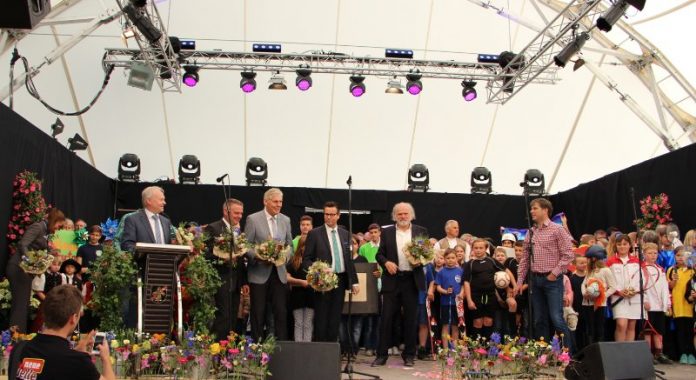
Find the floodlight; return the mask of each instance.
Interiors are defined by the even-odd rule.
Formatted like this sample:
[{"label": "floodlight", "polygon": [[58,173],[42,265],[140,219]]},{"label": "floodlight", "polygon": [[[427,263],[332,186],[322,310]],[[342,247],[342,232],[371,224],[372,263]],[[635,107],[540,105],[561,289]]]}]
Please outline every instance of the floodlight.
[{"label": "floodlight", "polygon": [[563,68],[571,58],[581,50],[585,43],[590,37],[589,33],[585,32],[582,32],[574,38],[574,40],[565,46],[554,58],[554,63],[558,66]]},{"label": "floodlight", "polygon": [[284,76],[278,72],[277,72],[270,78],[269,83],[270,83],[268,89],[271,90],[287,90],[287,85],[286,87]]},{"label": "floodlight", "polygon": [[255,82],[256,73],[252,72],[244,71],[241,74],[242,78],[240,82],[240,88],[241,88],[243,92],[248,93],[253,92],[256,88],[256,80]]},{"label": "floodlight", "polygon": [[423,77],[418,69],[413,69],[406,75],[407,81],[406,88],[409,93],[413,95],[418,95],[422,90],[423,86],[420,80]]},{"label": "floodlight", "polygon": [[131,65],[127,85],[145,90],[150,91],[154,82],[155,75],[152,69],[148,64],[141,62],[136,61]]},{"label": "floodlight", "polygon": [[523,182],[519,184],[524,188],[524,194],[535,196],[541,196],[545,194],[545,181],[543,173],[537,169],[530,169],[525,172]]},{"label": "floodlight", "polygon": [[355,97],[360,97],[366,92],[366,88],[364,83],[365,77],[361,75],[354,75],[350,77],[350,82],[349,90],[351,94]]},{"label": "floodlight", "polygon": [[477,167],[472,170],[471,177],[471,193],[488,194],[492,192],[492,175],[490,170],[484,167]]},{"label": "floodlight", "polygon": [[126,182],[139,182],[139,175],[141,171],[140,161],[139,157],[135,154],[130,153],[126,153],[119,158],[118,171],[118,177],[119,181]]},{"label": "floodlight", "polygon": [[308,65],[300,65],[300,68],[296,72],[297,76],[296,81],[296,85],[299,90],[304,91],[308,90],[312,85],[312,80],[310,76],[312,72]]},{"label": "floodlight", "polygon": [[155,43],[161,38],[162,32],[156,28],[144,11],[142,7],[136,8],[131,2],[123,7],[123,11],[131,22],[150,43]]},{"label": "floodlight", "polygon": [[200,162],[195,155],[184,155],[179,162],[179,168],[178,172],[179,176],[179,182],[182,184],[198,184],[200,181],[200,175],[201,171]]},{"label": "floodlight", "polygon": [[399,80],[395,77],[387,83],[389,84],[385,90],[385,93],[392,94],[403,94],[403,87],[401,84],[400,80]]},{"label": "floodlight", "polygon": [[514,90],[514,77],[513,72],[520,69],[525,65],[526,61],[524,56],[508,51],[503,51],[499,56],[499,66],[507,71],[505,72],[512,75],[504,75],[503,78],[503,82],[502,91],[508,93],[512,93]]},{"label": "floodlight", "polygon": [[250,186],[265,186],[267,182],[268,172],[267,163],[261,158],[255,157],[251,157],[248,161],[246,168],[246,173],[245,173],[247,185]]},{"label": "floodlight", "polygon": [[60,119],[56,117],[56,121],[51,125],[52,135],[52,137],[56,138],[56,136],[62,133],[64,129],[64,125]]},{"label": "floodlight", "polygon": [[78,134],[76,133],[73,137],[68,139],[68,148],[70,151],[85,150],[87,149],[88,145],[87,141]]},{"label": "floodlight", "polygon": [[408,172],[408,191],[417,192],[427,192],[429,189],[429,172],[427,168],[424,164],[415,164],[411,166]]},{"label": "floodlight", "polygon": [[195,87],[199,81],[199,74],[200,66],[192,65],[187,65],[182,67],[185,72],[183,75],[182,80],[185,85],[189,87]]},{"label": "floodlight", "polygon": [[617,0],[612,5],[604,14],[597,19],[597,28],[605,32],[610,32],[613,26],[625,13],[628,7],[632,6],[641,11],[642,11],[645,5],[646,0]]},{"label": "floodlight", "polygon": [[477,82],[464,80],[461,84],[463,88],[462,93],[462,95],[465,101],[469,102],[475,100],[477,97],[477,92],[475,88]]}]

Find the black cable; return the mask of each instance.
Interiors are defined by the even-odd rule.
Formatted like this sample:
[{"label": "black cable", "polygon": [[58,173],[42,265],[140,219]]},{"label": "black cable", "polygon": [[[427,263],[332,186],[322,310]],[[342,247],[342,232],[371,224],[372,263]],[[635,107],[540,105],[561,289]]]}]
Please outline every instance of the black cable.
[{"label": "black cable", "polygon": [[43,104],[47,109],[56,114],[64,116],[78,116],[88,112],[100,97],[108,84],[115,67],[114,65],[105,66],[105,76],[101,88],[87,106],[80,110],[73,112],[65,112],[57,109],[49,104],[41,98],[30,74],[29,64],[27,58],[20,55],[15,47],[11,60],[10,83],[10,108],[12,108],[13,101],[12,98],[12,89],[13,67],[17,60],[21,59],[24,66],[26,75],[25,86],[29,94]]}]

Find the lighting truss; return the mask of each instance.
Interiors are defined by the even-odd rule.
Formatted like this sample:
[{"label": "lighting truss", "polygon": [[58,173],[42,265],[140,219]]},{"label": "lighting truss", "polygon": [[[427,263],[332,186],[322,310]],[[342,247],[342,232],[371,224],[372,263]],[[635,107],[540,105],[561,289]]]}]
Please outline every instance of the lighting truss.
[{"label": "lighting truss", "polygon": [[[166,23],[162,19],[156,6],[154,1],[148,1],[144,7],[139,8],[150,21],[156,29],[157,29],[163,34],[157,41],[153,42],[148,41],[132,23],[130,19],[124,15],[123,30],[130,29],[136,33],[134,38],[140,49],[134,49],[134,58],[149,65],[155,74],[155,79],[163,92],[181,92],[181,67],[167,34],[166,27]],[[121,10],[131,1],[129,0],[115,0]],[[160,77],[160,72],[170,72],[171,76],[164,78]]]},{"label": "lighting truss", "polygon": [[[588,17],[592,19],[601,15],[600,11],[595,8],[600,4],[601,0],[570,0],[565,8],[552,19],[547,24],[506,67],[500,71],[494,81],[489,82],[488,91],[488,103],[504,104],[530,83],[535,83],[540,76],[548,75],[550,71],[554,71],[553,64],[553,58],[562,48],[574,39],[569,32],[577,27],[581,20]],[[479,5],[486,7],[492,6],[479,0]],[[512,68],[522,65],[517,69]]]},{"label": "lighting truss", "polygon": [[[203,69],[276,72],[294,74],[300,64],[309,65],[313,74],[322,73],[351,75],[358,73],[364,76],[381,76],[386,77],[405,76],[415,69],[419,70],[423,78],[434,78],[490,82],[495,80],[500,74],[501,68],[497,63],[488,63],[422,60],[391,58],[353,56],[335,53],[331,54],[322,53],[310,54],[279,54],[244,52],[202,51],[180,51],[179,61],[193,61]],[[148,59],[135,49],[108,48],[102,62],[106,65],[128,68],[135,62]],[[545,84],[555,84],[558,80],[555,68],[534,77],[534,83]]]}]

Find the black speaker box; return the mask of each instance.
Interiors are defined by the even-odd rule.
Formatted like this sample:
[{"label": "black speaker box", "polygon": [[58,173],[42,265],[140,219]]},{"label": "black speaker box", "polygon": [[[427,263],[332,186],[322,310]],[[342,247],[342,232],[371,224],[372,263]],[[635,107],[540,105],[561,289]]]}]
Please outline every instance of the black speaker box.
[{"label": "black speaker box", "polygon": [[602,380],[655,379],[655,371],[649,346],[644,340],[634,342],[601,342],[592,344],[588,346],[575,356],[574,361],[566,369],[564,373],[566,378],[570,380]]},{"label": "black speaker box", "polygon": [[33,29],[51,10],[50,0],[7,0],[2,2],[2,9],[0,12],[0,28],[17,29]]},{"label": "black speaker box", "polygon": [[340,348],[338,343],[332,343],[277,341],[278,348],[272,356],[269,364],[270,378],[274,380],[339,380],[341,376]]}]

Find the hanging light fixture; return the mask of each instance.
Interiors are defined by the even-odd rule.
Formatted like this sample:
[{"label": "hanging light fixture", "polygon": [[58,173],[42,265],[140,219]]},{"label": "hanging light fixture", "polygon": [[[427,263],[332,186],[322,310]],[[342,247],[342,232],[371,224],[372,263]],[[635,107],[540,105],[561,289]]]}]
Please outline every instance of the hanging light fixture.
[{"label": "hanging light fixture", "polygon": [[366,88],[364,83],[365,77],[361,75],[354,75],[350,77],[350,82],[349,90],[351,94],[355,97],[360,97],[366,92]]},{"label": "hanging light fixture", "polygon": [[422,90],[423,86],[420,80],[423,77],[418,69],[411,69],[409,74],[406,75],[407,81],[406,88],[409,93],[413,95],[418,95]]},{"label": "hanging light fixture", "polygon": [[268,89],[271,90],[287,90],[287,85],[285,84],[285,80],[283,75],[278,72],[280,71],[278,71],[270,78],[269,83],[270,83]]},{"label": "hanging light fixture", "polygon": [[255,82],[256,72],[242,71],[241,74],[242,78],[240,82],[240,87],[244,93],[249,93],[253,92],[256,88],[256,80]]},{"label": "hanging light fixture", "polygon": [[182,76],[182,81],[186,86],[191,87],[195,87],[199,81],[199,74],[200,66],[192,65],[187,65],[183,67],[184,71],[183,78]]},{"label": "hanging light fixture", "polygon": [[462,93],[462,95],[465,101],[469,102],[475,100],[477,97],[477,92],[475,88],[476,83],[477,82],[464,80],[461,84],[463,88]]},{"label": "hanging light fixture", "polygon": [[403,87],[401,84],[400,80],[396,78],[396,76],[388,82],[388,85],[386,89],[385,88],[385,93],[392,94],[403,94]]},{"label": "hanging light fixture", "polygon": [[312,87],[312,78],[310,77],[312,72],[308,65],[300,65],[300,68],[296,72],[297,76],[296,81],[296,87],[301,91],[305,91]]}]

